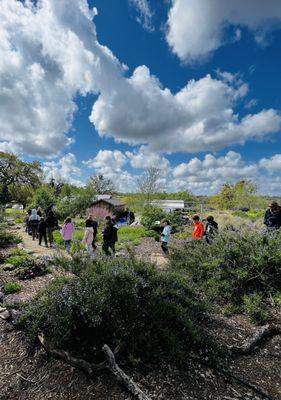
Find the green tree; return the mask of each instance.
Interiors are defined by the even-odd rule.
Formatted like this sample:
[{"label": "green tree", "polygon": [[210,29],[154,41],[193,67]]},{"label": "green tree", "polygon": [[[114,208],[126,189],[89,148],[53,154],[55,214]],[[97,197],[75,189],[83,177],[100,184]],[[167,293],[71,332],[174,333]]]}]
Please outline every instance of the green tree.
[{"label": "green tree", "polygon": [[68,216],[74,217],[78,215],[83,216],[86,214],[90,206],[94,196],[94,192],[92,188],[88,187],[84,188],[76,188],[76,193],[72,193],[70,196],[66,196],[60,199],[57,204],[57,212],[61,218],[65,218]]},{"label": "green tree", "polygon": [[56,204],[56,199],[54,188],[51,187],[47,185],[43,185],[43,186],[36,190],[32,199],[32,201],[30,205],[31,208],[37,208],[39,207],[46,213],[51,206]]},{"label": "green tree", "polygon": [[26,162],[20,159],[15,155],[11,153],[0,152],[0,203],[3,207],[8,201],[14,200],[12,195],[11,188],[14,187],[14,188],[28,186],[34,189],[41,185],[42,172],[41,168],[40,163],[36,161],[32,162]]},{"label": "green tree", "polygon": [[251,208],[255,202],[256,203],[257,196],[256,198],[257,187],[256,184],[251,181],[247,180],[242,180],[235,183],[225,183],[222,187],[221,191],[217,195],[213,197],[211,203],[217,207],[225,209],[229,209],[237,207],[246,207]]}]

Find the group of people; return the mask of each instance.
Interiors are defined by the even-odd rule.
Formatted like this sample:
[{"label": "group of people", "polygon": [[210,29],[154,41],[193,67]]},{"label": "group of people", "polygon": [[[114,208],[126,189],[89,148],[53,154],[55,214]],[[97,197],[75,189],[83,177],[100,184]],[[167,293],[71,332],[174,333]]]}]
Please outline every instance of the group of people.
[{"label": "group of people", "polygon": [[42,212],[40,208],[36,209],[28,210],[25,220],[26,232],[30,234],[33,240],[39,239],[39,245],[41,245],[43,239],[47,247],[48,245],[52,246],[54,241],[53,235],[53,231],[58,227],[58,220],[52,210],[48,211],[46,216],[44,217]]},{"label": "group of people", "polygon": [[[115,220],[110,216],[106,216],[105,221],[105,225],[103,231],[103,243],[102,247],[103,251],[106,255],[111,255],[115,254],[115,245],[118,240],[118,226]],[[84,244],[87,251],[92,257],[96,249],[96,241],[98,230],[98,223],[93,219],[90,214],[88,218],[85,222],[85,229],[84,236],[82,242]]]},{"label": "group of people", "polygon": [[[59,229],[58,220],[52,210],[49,210],[44,217],[40,208],[36,209],[28,210],[25,221],[26,223],[26,231],[31,235],[33,240],[38,239],[41,246],[43,240],[46,246],[52,247],[54,241],[53,234],[54,230]],[[201,221],[199,216],[195,215],[192,219],[194,226],[192,236],[192,240],[204,240],[209,244],[218,231],[218,225],[213,216],[208,216],[205,224]],[[102,250],[107,255],[115,254],[115,246],[118,239],[118,226],[115,220],[110,216],[105,217],[105,224],[103,232],[103,241]],[[96,243],[98,231],[98,223],[89,215],[85,222],[85,229],[82,241],[86,250],[92,257],[96,249]],[[264,218],[264,223],[268,229],[281,229],[281,208],[277,202],[272,202],[266,210]],[[74,225],[71,218],[67,217],[64,222],[61,229],[61,233],[66,250],[70,252],[74,231]],[[169,255],[169,245],[171,238],[172,226],[166,218],[163,222],[164,227],[161,236],[161,247],[164,255]]]},{"label": "group of people", "polygon": [[[71,248],[75,229],[73,221],[70,217],[66,218],[61,228],[59,226],[58,220],[53,211],[51,210],[47,212],[45,218],[40,208],[36,209],[28,210],[25,220],[26,231],[31,235],[33,240],[38,239],[39,245],[42,245],[42,241],[44,241],[46,247],[53,246],[54,239],[53,234],[54,230],[60,230],[66,251],[69,252]],[[103,251],[106,255],[110,255],[115,254],[115,246],[118,239],[118,226],[113,218],[108,215],[105,219],[105,226],[103,232],[103,243],[102,247]],[[98,223],[89,215],[85,222],[85,228],[82,242],[85,246],[86,251],[92,256],[93,256],[96,249],[96,243],[98,231]]]},{"label": "group of people", "polygon": [[[208,216],[206,220],[206,225],[200,221],[200,217],[196,214],[192,219],[194,226],[192,234],[192,240],[201,240],[205,239],[207,243],[210,243],[215,234],[218,232],[218,223],[215,221],[213,216]],[[171,231],[172,229],[169,221],[167,220],[162,221],[164,226],[163,230],[161,234],[161,247],[164,254],[167,255],[169,254],[169,247],[168,247],[171,237]]]}]

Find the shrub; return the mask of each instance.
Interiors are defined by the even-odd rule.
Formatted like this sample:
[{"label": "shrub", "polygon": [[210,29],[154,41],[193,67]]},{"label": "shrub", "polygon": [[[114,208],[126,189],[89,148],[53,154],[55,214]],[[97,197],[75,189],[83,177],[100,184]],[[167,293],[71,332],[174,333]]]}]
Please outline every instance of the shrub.
[{"label": "shrub", "polygon": [[0,248],[5,248],[11,245],[16,244],[21,242],[21,238],[17,235],[7,231],[4,226],[0,226]]},{"label": "shrub", "polygon": [[20,266],[26,259],[27,257],[27,255],[10,255],[6,260],[7,263],[12,265],[16,267]]},{"label": "shrub", "polygon": [[244,298],[244,309],[247,314],[250,318],[252,322],[256,323],[260,323],[262,324],[266,322],[268,318],[268,314],[264,301],[264,296],[258,293],[251,293],[253,294],[245,295]]},{"label": "shrub", "polygon": [[17,278],[21,280],[25,280],[32,279],[36,277],[44,275],[50,272],[44,261],[38,260],[31,257],[28,257],[24,259],[20,265],[21,268],[18,269],[16,273]]},{"label": "shrub", "polygon": [[197,300],[185,277],[173,272],[160,273],[153,266],[132,258],[125,259],[117,258],[112,259],[103,257],[92,260],[88,258],[82,259],[78,257],[69,262],[68,269],[75,271],[78,276],[65,280],[57,279],[50,284],[46,291],[34,300],[26,309],[21,319],[21,323],[27,330],[31,339],[35,339],[39,331],[43,331],[49,339],[58,347],[69,350],[74,354],[91,361],[102,358],[101,351],[104,342],[114,349],[117,345],[121,345],[123,350],[123,361],[138,360],[156,362],[166,358],[172,358],[180,361],[186,358],[186,352],[191,348],[205,348],[204,336],[200,324],[204,309],[202,302]]},{"label": "shrub", "polygon": [[21,285],[17,282],[13,281],[9,281],[4,284],[3,289],[4,294],[6,294],[6,295],[19,292],[21,289]]},{"label": "shrub", "polygon": [[156,221],[160,221],[166,217],[167,216],[165,212],[161,209],[158,207],[148,205],[144,207],[144,208],[141,219],[141,223],[147,228],[149,229],[154,225]]},{"label": "shrub", "polygon": [[235,307],[242,309],[248,296],[257,293],[265,297],[280,290],[281,278],[281,272],[280,268],[281,260],[281,233],[277,232],[273,234],[265,233],[257,233],[249,232],[243,233],[235,231],[225,231],[215,237],[211,244],[208,245],[202,241],[193,242],[186,244],[184,248],[174,250],[171,255],[170,262],[171,268],[184,274],[197,292],[201,294],[209,303],[213,303],[223,307],[229,304]]}]

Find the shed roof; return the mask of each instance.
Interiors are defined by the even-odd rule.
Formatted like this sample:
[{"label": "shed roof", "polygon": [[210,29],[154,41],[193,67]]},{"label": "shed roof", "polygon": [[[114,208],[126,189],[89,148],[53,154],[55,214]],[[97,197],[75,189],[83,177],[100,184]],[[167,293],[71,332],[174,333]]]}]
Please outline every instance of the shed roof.
[{"label": "shed roof", "polygon": [[92,202],[91,206],[92,206],[98,203],[104,202],[111,205],[115,207],[121,206],[125,206],[125,203],[121,202],[119,199],[115,198],[111,198],[109,199],[100,199]]}]

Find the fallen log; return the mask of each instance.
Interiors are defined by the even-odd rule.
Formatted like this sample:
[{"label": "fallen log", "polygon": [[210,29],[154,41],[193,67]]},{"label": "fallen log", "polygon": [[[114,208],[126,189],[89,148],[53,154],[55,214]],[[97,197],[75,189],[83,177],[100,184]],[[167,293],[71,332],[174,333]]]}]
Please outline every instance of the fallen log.
[{"label": "fallen log", "polygon": [[104,370],[109,370],[123,386],[124,386],[139,400],[151,400],[138,386],[119,366],[116,361],[115,354],[119,352],[119,347],[114,354],[106,343],[103,347],[103,351],[106,356],[106,361],[98,364],[88,362],[80,358],[73,357],[66,351],[54,348],[46,339],[41,332],[38,337],[40,343],[46,352],[53,357],[57,359],[62,360],[68,364],[74,367],[83,371],[91,376],[96,372]]},{"label": "fallen log", "polygon": [[120,382],[135,396],[140,400],[149,400],[151,399],[140,390],[140,389],[130,377],[126,374],[124,372],[118,365],[116,362],[115,357],[113,353],[110,348],[106,345],[103,345],[103,350],[106,356],[108,364],[107,367],[115,376],[119,382]]},{"label": "fallen log", "polygon": [[263,338],[281,333],[281,328],[275,325],[273,325],[267,324],[256,331],[251,337],[247,338],[241,346],[230,346],[228,347],[229,351],[233,354],[242,354],[244,355],[250,353],[254,346],[256,346]]}]

